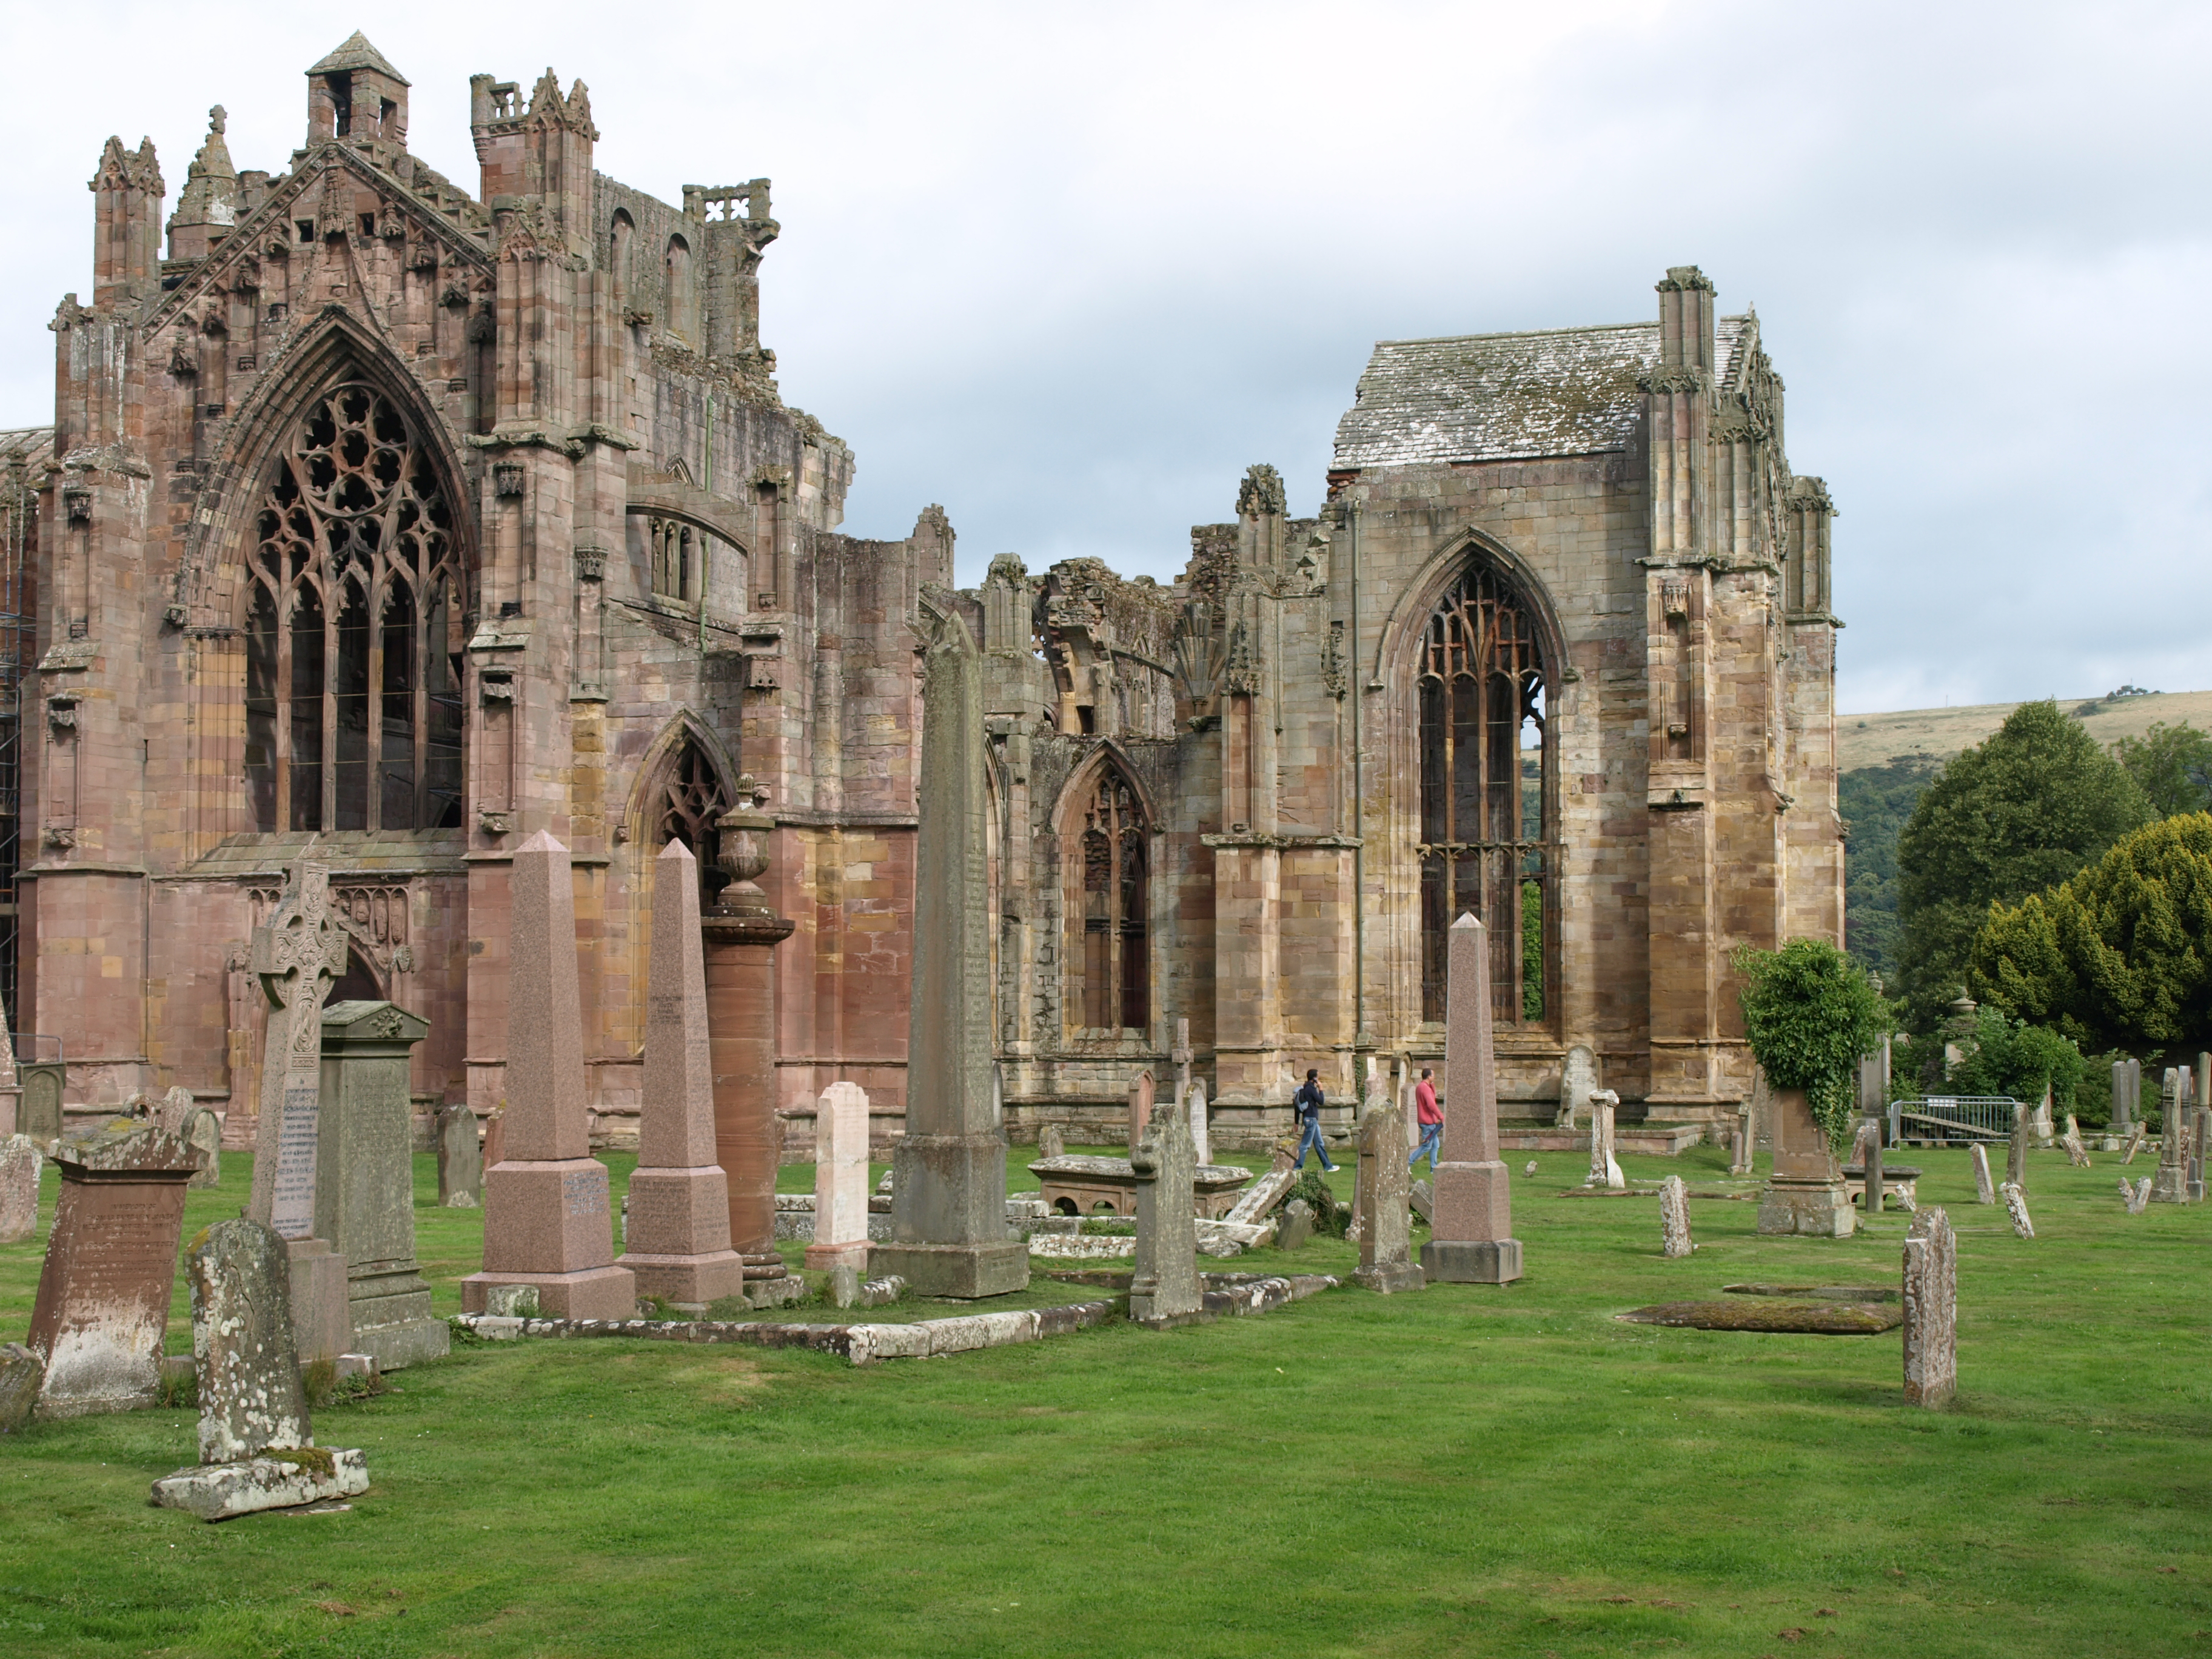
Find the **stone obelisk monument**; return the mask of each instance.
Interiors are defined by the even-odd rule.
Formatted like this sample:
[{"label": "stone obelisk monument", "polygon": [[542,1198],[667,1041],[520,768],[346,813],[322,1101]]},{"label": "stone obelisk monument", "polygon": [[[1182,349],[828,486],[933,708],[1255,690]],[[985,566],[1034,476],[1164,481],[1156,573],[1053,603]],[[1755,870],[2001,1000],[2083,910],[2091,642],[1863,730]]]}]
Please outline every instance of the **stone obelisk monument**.
[{"label": "stone obelisk monument", "polygon": [[1027,1243],[1006,1237],[1006,1142],[993,1109],[993,998],[985,848],[987,811],[981,659],[964,622],[956,612],[945,612],[926,651],[913,973],[911,983],[907,1133],[896,1147],[892,1238],[871,1252],[874,1272],[901,1275],[921,1295],[976,1298],[1025,1289],[1029,1277]]},{"label": "stone obelisk monument", "polygon": [[635,1316],[636,1285],[631,1270],[615,1265],[607,1169],[590,1156],[574,914],[569,850],[541,830],[515,851],[511,870],[511,955],[505,1127],[501,1160],[485,1173],[483,1270],[462,1280],[464,1310],[481,1314],[491,1285],[534,1285],[545,1317],[625,1320]]},{"label": "stone obelisk monument", "polygon": [[329,910],[328,865],[304,855],[289,868],[277,905],[252,934],[248,961],[269,1005],[253,1168],[246,1217],[269,1226],[285,1243],[289,1261],[291,1327],[301,1362],[336,1358],[350,1343],[347,1262],[331,1242],[316,1234],[321,1135],[320,1096],[324,1006],[331,986],[347,968],[347,939]]},{"label": "stone obelisk monument", "polygon": [[681,841],[671,841],[655,862],[638,1164],[629,1183],[626,1251],[617,1264],[635,1273],[639,1291],[691,1309],[744,1292],[744,1262],[731,1247],[726,1180],[716,1159],[714,1103],[708,1024],[696,860]]},{"label": "stone obelisk monument", "polygon": [[1445,1061],[1449,1091],[1443,1158],[1435,1176],[1431,1240],[1422,1247],[1421,1265],[1429,1280],[1504,1284],[1522,1276],[1521,1242],[1510,1237],[1510,1179],[1499,1153],[1487,930],[1472,914],[1463,915],[1449,929]]}]

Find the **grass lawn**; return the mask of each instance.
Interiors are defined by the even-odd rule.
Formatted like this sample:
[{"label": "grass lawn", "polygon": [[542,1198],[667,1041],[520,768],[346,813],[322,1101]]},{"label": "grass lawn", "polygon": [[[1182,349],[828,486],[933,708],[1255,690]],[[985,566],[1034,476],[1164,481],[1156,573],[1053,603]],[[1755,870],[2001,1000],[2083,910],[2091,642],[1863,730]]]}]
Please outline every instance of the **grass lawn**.
[{"label": "grass lawn", "polygon": [[[1342,1289],[1261,1316],[1155,1334],[1117,1323],[1044,1344],[857,1370],[823,1355],[598,1340],[478,1345],[395,1376],[392,1392],[317,1415],[322,1443],[366,1448],[374,1487],[346,1514],[256,1516],[214,1527],[145,1505],[148,1483],[195,1457],[192,1414],[171,1409],[42,1425],[0,1442],[0,1655],[2050,1655],[2212,1653],[2212,1343],[2204,1309],[2212,1211],[2166,1206],[2125,1216],[2111,1156],[2079,1172],[2056,1152],[2033,1157],[2033,1243],[2015,1240],[1997,1209],[1975,1206],[1964,1156],[1921,1152],[1923,1201],[1947,1204],[1960,1235],[1960,1403],[1942,1414],[1901,1406],[1899,1340],[1720,1334],[1620,1325],[1612,1313],[1743,1280],[1895,1283],[1905,1217],[1885,1215],[1852,1242],[1759,1240],[1751,1202],[1696,1202],[1697,1255],[1663,1261],[1656,1201],[1559,1198],[1587,1160],[1557,1153],[1513,1188],[1529,1275],[1513,1287],[1443,1286],[1389,1299]],[[421,1250],[445,1311],[476,1261],[482,1213],[418,1208]],[[42,1243],[0,1248],[0,1340],[25,1330]],[[1320,1240],[1291,1258],[1267,1250],[1224,1266],[1348,1271],[1351,1249]],[[1725,1155],[1703,1148],[1677,1159],[1624,1158],[1632,1178],[1720,1176]],[[193,1197],[192,1226],[238,1209],[246,1160],[228,1157],[225,1189]]]}]

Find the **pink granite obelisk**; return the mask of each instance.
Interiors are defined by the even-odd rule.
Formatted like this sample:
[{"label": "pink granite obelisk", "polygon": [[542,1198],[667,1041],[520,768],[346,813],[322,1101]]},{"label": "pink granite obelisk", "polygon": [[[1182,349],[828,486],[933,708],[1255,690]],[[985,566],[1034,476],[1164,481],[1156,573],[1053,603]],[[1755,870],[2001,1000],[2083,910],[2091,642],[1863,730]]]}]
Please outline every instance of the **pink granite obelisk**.
[{"label": "pink granite obelisk", "polygon": [[744,1291],[744,1262],[731,1245],[727,1178],[716,1159],[714,1082],[709,1046],[697,866],[688,847],[672,840],[655,861],[639,1161],[629,1183],[626,1251],[617,1264],[635,1273],[639,1292],[694,1309]]},{"label": "pink granite obelisk", "polygon": [[1506,1284],[1522,1276],[1522,1246],[1510,1235],[1510,1177],[1499,1155],[1487,929],[1470,913],[1455,922],[1449,933],[1444,1158],[1435,1174],[1431,1240],[1422,1248],[1422,1266],[1431,1281]]},{"label": "pink granite obelisk", "polygon": [[503,1156],[485,1177],[483,1270],[461,1282],[465,1310],[483,1313],[488,1290],[497,1284],[537,1286],[542,1316],[573,1319],[634,1318],[637,1284],[630,1269],[614,1265],[609,1173],[589,1152],[574,901],[569,851],[542,830],[515,851],[510,877],[511,956]]}]

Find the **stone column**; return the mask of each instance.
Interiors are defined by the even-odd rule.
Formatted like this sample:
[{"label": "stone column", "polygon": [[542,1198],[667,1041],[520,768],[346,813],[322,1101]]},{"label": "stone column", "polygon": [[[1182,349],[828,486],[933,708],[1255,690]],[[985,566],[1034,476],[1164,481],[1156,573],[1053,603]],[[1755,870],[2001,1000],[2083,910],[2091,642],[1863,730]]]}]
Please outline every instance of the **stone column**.
[{"label": "stone column", "polygon": [[1910,1225],[1903,1253],[1904,1372],[1905,1403],[1934,1409],[1949,1404],[1956,1391],[1955,1315],[1956,1291],[1955,1240],[1943,1207],[1932,1206],[1918,1212]]},{"label": "stone column", "polygon": [[1626,1189],[1625,1177],[1617,1160],[1615,1133],[1618,1091],[1598,1090],[1588,1096],[1591,1114],[1589,1149],[1590,1163],[1585,1186],[1618,1191]]},{"label": "stone column", "polygon": [[54,1155],[61,1176],[60,1195],[38,1286],[27,1343],[45,1364],[36,1413],[49,1419],[127,1410],[153,1404],[158,1397],[160,1360],[177,1264],[186,1185],[198,1164],[189,1145],[137,1120],[118,1120],[106,1128],[58,1144]]},{"label": "stone column", "polygon": [[1510,1235],[1510,1178],[1499,1155],[1487,930],[1472,914],[1462,915],[1449,931],[1445,1069],[1450,1095],[1444,1130],[1444,1158],[1437,1170],[1431,1240],[1422,1249],[1421,1264],[1428,1278],[1447,1282],[1508,1283],[1523,1272],[1522,1245]]},{"label": "stone column", "polygon": [[1759,1209],[1756,1231],[1760,1234],[1848,1237],[1855,1231],[1855,1214],[1826,1133],[1814,1121],[1803,1090],[1773,1087],[1770,1092],[1774,1167]]},{"label": "stone column", "polygon": [[915,950],[911,989],[907,1133],[896,1148],[892,1241],[871,1251],[874,1271],[903,1276],[918,1294],[976,1298],[1025,1289],[1029,1277],[1026,1242],[1006,1237],[1006,1141],[990,1107],[994,1027],[986,853],[987,812],[980,659],[963,619],[950,611],[940,612],[926,653],[915,886]]},{"label": "stone column", "polygon": [[1132,1148],[1131,1164],[1136,1183],[1137,1231],[1128,1316],[1133,1322],[1157,1326],[1185,1322],[1200,1312],[1203,1298],[1197,1269],[1194,1199],[1195,1157],[1186,1120],[1172,1109],[1152,1119],[1141,1142]]},{"label": "stone column", "polygon": [[489,1290],[497,1285],[534,1285],[544,1316],[568,1319],[625,1319],[635,1316],[635,1275],[615,1264],[608,1170],[590,1156],[571,864],[567,848],[541,830],[516,850],[511,867],[512,969],[509,981],[503,1157],[485,1173],[483,1270],[461,1282],[465,1310],[483,1313]]},{"label": "stone column", "polygon": [[449,1327],[432,1312],[431,1294],[416,1259],[410,1072],[413,1047],[428,1035],[429,1023],[387,1002],[360,1000],[337,1004],[322,1012],[321,1095],[315,1230],[345,1264],[349,1338],[347,1351],[373,1354],[382,1370],[394,1370],[450,1351]]},{"label": "stone column", "polygon": [[659,1296],[690,1310],[744,1291],[744,1264],[730,1245],[728,1186],[716,1158],[716,1121],[702,951],[697,865],[688,847],[672,840],[655,861],[638,1164],[629,1184],[625,1252],[617,1263],[635,1273],[641,1294]]},{"label": "stone column", "polygon": [[780,916],[756,881],[768,868],[767,844],[775,818],[761,808],[766,795],[748,775],[738,786],[747,803],[719,819],[720,870],[730,878],[715,907],[701,919],[713,1084],[715,1158],[726,1181],[730,1244],[742,1257],[747,1279],[781,1279],[787,1273],[774,1232],[774,1192],[782,1144],[776,1104],[774,951],[794,931],[795,922]]}]

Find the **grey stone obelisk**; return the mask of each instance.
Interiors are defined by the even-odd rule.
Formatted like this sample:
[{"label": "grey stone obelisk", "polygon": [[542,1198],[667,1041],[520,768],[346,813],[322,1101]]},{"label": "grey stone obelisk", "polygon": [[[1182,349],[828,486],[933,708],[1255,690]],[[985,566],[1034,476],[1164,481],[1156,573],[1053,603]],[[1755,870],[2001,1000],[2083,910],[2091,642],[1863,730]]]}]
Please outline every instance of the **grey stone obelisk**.
[{"label": "grey stone obelisk", "polygon": [[1421,1249],[1421,1265],[1428,1279],[1449,1282],[1508,1283],[1522,1276],[1522,1245],[1510,1235],[1510,1177],[1499,1153],[1487,929],[1469,913],[1454,923],[1449,933],[1446,1067],[1450,1105],[1444,1125],[1444,1157],[1435,1176],[1431,1238]]},{"label": "grey stone obelisk", "polygon": [[1020,1291],[1029,1279],[1027,1243],[1006,1236],[1006,1141],[993,1111],[993,1008],[986,848],[987,811],[981,659],[963,619],[950,610],[940,612],[925,653],[924,725],[921,760],[906,1134],[895,1149],[892,1239],[871,1252],[873,1271],[903,1277],[918,1295],[976,1298]]}]

